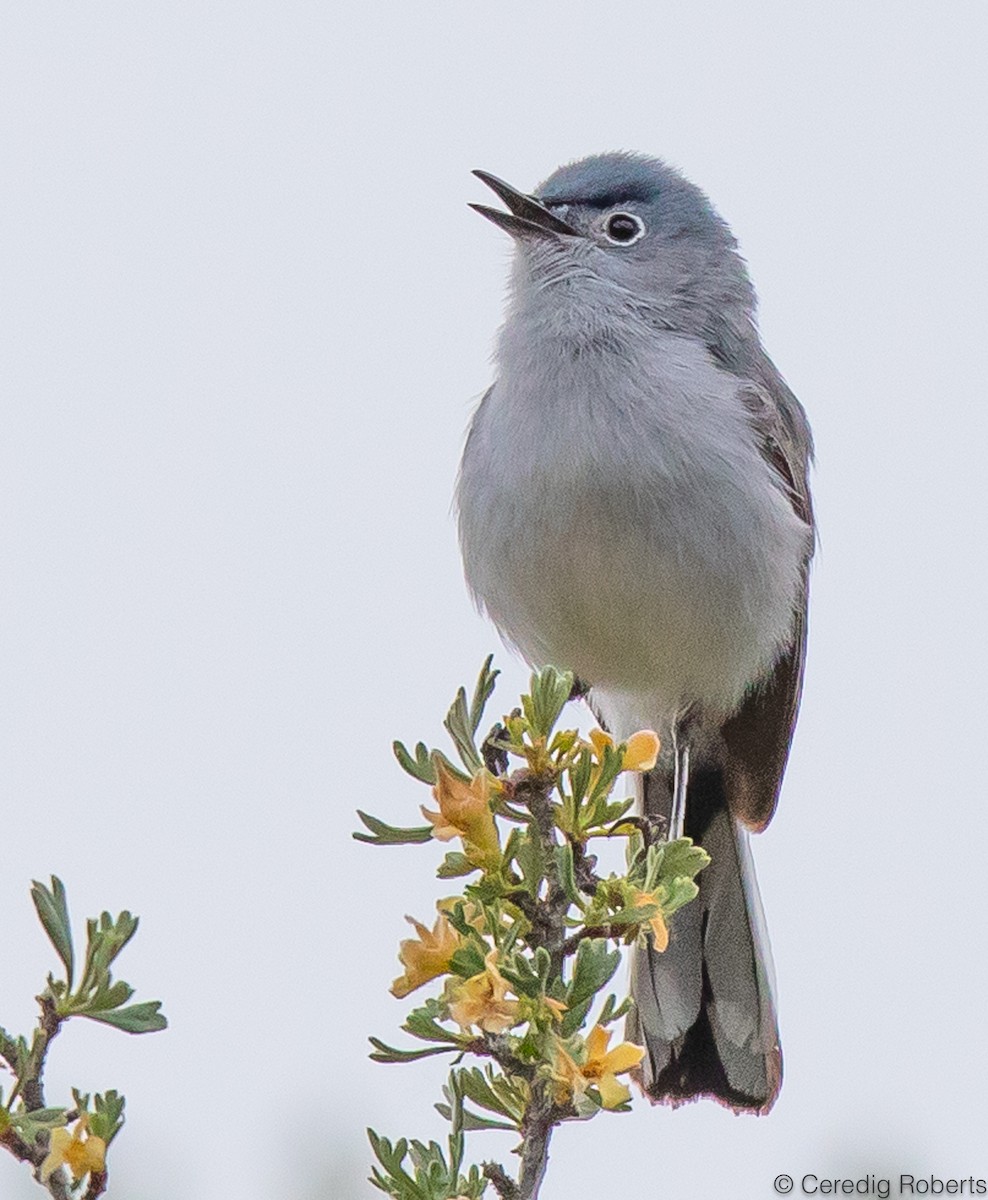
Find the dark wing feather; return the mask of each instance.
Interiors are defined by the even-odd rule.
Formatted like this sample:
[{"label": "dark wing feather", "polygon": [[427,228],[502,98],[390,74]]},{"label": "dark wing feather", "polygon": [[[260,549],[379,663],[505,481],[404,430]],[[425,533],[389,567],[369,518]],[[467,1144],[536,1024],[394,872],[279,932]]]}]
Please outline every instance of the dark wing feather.
[{"label": "dark wing feather", "polygon": [[[722,731],[727,753],[724,777],[731,813],[753,831],[764,830],[774,813],[790,748],[801,695],[806,645],[809,563],[814,543],[809,542],[791,636],[770,677],[747,695],[739,710],[725,724]],[[812,456],[812,442],[804,411],[766,355],[762,357],[755,372],[761,386],[742,389],[741,396],[760,435],[759,445],[766,462],[775,471],[797,515],[813,530],[813,516],[807,476]]]}]

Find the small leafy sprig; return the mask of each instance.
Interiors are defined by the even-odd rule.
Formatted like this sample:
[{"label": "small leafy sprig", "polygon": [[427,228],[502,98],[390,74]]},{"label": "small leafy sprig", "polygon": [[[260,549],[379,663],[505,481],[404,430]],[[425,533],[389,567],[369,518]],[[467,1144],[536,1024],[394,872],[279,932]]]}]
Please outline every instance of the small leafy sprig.
[{"label": "small leafy sprig", "polygon": [[77,984],[75,980],[76,959],[65,888],[61,880],[52,875],[50,887],[35,881],[30,892],[39,918],[65,970],[61,978],[49,973],[45,988],[37,998],[41,1013],[30,1041],[22,1036],[14,1037],[0,1027],[0,1062],[14,1079],[7,1096],[0,1087],[0,1142],[17,1158],[32,1165],[35,1177],[56,1200],[70,1200],[87,1184],[83,1200],[94,1200],[105,1192],[107,1185],[106,1151],[124,1123],[125,1098],[113,1090],[93,1096],[73,1089],[73,1104],[62,1107],[46,1106],[43,1078],[48,1053],[64,1022],[74,1017],[85,1017],[135,1034],[162,1030],[168,1025],[157,1001],[127,1005],[134,991],[125,981],[113,979],[111,966],[137,930],[138,919],[125,910],[114,919],[107,911],[87,922],[86,948]]},{"label": "small leafy sprig", "polygon": [[[373,1060],[391,1063],[450,1053],[456,1055],[439,1111],[451,1124],[448,1149],[403,1139],[394,1144],[368,1131],[377,1162],[370,1181],[395,1200],[478,1200],[489,1183],[502,1200],[535,1200],[545,1172],[552,1129],[564,1121],[591,1118],[602,1110],[627,1111],[632,1094],[619,1077],[635,1070],[645,1051],[628,1042],[611,1046],[612,1024],[628,1013],[632,1000],[605,993],[621,961],[621,947],[648,940],[659,953],[668,946],[668,919],[698,893],[694,877],[710,859],[686,837],[668,843],[658,822],[632,814],[633,799],[612,797],[621,772],[653,768],[659,749],[658,736],[646,729],[619,744],[599,728],[584,740],[575,729],[555,729],[575,682],[570,674],[548,667],[532,675],[530,690],[479,746],[478,732],[497,677],[487,658],[471,698],[461,687],[444,721],[459,762],[419,742],[412,751],[396,741],[394,751],[405,772],[431,787],[436,808],[422,806],[425,826],[396,827],[360,811],[365,830],[353,836],[374,845],[419,844],[434,840],[457,843],[437,869],[439,879],[465,879],[460,893],[440,900],[432,927],[408,917],[416,934],[398,947],[403,971],[391,987],[398,999],[441,978],[441,991],[410,1011],[402,1028],[426,1047],[398,1048],[372,1037]],[[495,1161],[463,1171],[463,1134],[482,1129],[513,1130],[521,1136],[517,1178]],[[601,876],[589,845],[597,838],[622,838],[627,852],[625,873]],[[483,1066],[460,1066],[466,1054],[485,1060]]]}]

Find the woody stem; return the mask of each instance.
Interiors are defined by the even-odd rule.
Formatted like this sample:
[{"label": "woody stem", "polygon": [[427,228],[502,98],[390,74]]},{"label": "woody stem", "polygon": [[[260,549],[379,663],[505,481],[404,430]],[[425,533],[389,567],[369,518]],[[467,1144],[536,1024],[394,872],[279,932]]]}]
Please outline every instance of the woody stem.
[{"label": "woody stem", "polygon": [[518,1190],[518,1200],[536,1200],[548,1166],[549,1144],[556,1121],[555,1107],[544,1082],[540,1080],[533,1086],[532,1095],[522,1125],[523,1139]]},{"label": "woody stem", "polygon": [[[531,779],[523,798],[533,819],[533,826],[538,835],[546,887],[545,895],[536,901],[530,941],[533,946],[542,947],[549,952],[551,962],[550,973],[555,977],[562,973],[566,935],[565,917],[570,905],[559,874],[556,853],[558,844],[550,795],[551,785],[536,779]],[[536,1200],[547,1169],[551,1136],[561,1114],[546,1080],[537,1078],[532,1081],[530,1098],[522,1122],[521,1166],[518,1183],[518,1200]]]}]

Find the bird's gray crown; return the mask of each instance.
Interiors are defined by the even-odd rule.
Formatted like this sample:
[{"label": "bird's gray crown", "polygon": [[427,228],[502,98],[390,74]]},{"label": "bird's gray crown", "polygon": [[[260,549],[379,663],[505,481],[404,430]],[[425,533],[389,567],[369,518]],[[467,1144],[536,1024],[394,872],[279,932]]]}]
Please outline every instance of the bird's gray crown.
[{"label": "bird's gray crown", "polygon": [[560,167],[534,193],[549,207],[569,205],[595,209],[606,209],[625,204],[645,207],[662,216],[662,223],[670,232],[686,230],[718,236],[734,244],[728,230],[704,193],[672,167],[658,159],[626,152],[613,152],[586,158]]},{"label": "bird's gray crown", "polygon": [[[613,152],[590,157],[559,167],[535,192],[543,201],[551,204],[578,203],[602,208],[626,201],[652,202],[672,184],[682,186],[686,181],[676,171],[660,160],[626,152]],[[694,188],[699,197],[703,194]]]}]

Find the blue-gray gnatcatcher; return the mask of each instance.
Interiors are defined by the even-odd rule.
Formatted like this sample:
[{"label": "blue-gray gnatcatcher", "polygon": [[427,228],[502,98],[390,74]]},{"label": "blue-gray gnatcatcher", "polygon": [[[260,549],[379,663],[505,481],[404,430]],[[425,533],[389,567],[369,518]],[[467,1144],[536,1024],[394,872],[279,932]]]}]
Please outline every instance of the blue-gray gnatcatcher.
[{"label": "blue-gray gnatcatcher", "polygon": [[645,812],[665,817],[672,837],[685,833],[708,849],[713,863],[698,877],[700,897],[673,917],[668,950],[639,949],[633,965],[631,1036],[646,1047],[642,1079],[651,1097],[675,1103],[707,1094],[738,1111],[766,1112],[781,1083],[781,1055],[772,991],[770,955],[746,832],[767,826],[777,801],[799,702],[804,661],[808,570],[815,540],[807,477],[813,446],[804,411],[760,345],[754,293],[731,231],[699,189],[661,161],[618,152],[561,167],[531,196],[477,171],[510,211],[474,206],[516,241],[509,307],[496,349],[497,379],[476,411],[463,457],[458,492],[460,538],[468,584],[501,632],[532,663],[568,668],[588,687],[591,706],[618,741],[641,728],[655,728],[663,739],[663,755],[642,786]]}]

